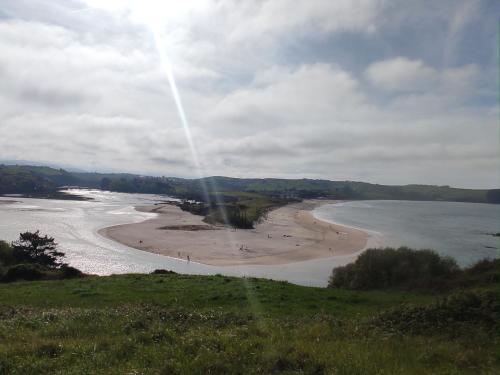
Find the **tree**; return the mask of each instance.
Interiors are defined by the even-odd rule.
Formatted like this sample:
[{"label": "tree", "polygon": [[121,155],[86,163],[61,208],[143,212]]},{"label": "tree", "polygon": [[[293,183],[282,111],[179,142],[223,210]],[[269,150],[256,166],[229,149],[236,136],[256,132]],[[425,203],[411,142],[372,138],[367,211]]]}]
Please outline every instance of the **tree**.
[{"label": "tree", "polygon": [[65,256],[65,254],[57,250],[57,244],[52,237],[45,236],[41,236],[38,231],[34,232],[28,232],[20,233],[18,240],[12,243],[13,253],[14,256],[18,262],[24,262],[41,264],[49,268],[59,268],[66,265],[59,260]]}]

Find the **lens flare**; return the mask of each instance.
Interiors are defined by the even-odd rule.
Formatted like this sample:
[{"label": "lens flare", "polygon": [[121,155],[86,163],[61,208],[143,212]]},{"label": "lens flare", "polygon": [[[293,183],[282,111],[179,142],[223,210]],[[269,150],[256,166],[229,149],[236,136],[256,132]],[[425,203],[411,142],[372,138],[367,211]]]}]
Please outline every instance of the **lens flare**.
[{"label": "lens flare", "polygon": [[[162,43],[160,31],[152,27],[152,31],[154,38],[156,47],[160,57],[162,67],[170,86],[175,103],[185,134],[191,153],[195,165],[199,176],[201,185],[207,198],[207,203],[211,205],[209,190],[203,177],[203,169],[200,163],[196,147],[192,136],[187,118],[175,79],[172,66],[169,62],[164,44]],[[265,325],[261,319],[262,313],[262,308],[258,299],[255,295],[251,281],[243,277],[243,284],[245,288],[248,302],[253,314],[257,319],[262,329]],[[225,225],[230,226],[226,210],[217,193],[218,190],[214,179],[209,179],[210,188],[214,193],[215,202],[219,210]],[[237,244],[230,230],[226,230],[227,239],[232,248],[238,248]]]},{"label": "lens flare", "polygon": [[[204,0],[184,0],[180,2],[160,2],[153,0],[85,0],[89,8],[75,10],[79,12],[95,9],[103,9],[113,12],[123,12],[132,19],[147,26],[152,34],[156,50],[160,59],[161,66],[169,85],[195,168],[195,171],[199,178],[200,184],[208,204],[212,206],[210,191],[214,192],[213,198],[224,222],[228,227],[230,224],[225,207],[217,194],[218,190],[215,180],[211,178],[205,179],[204,167],[201,163],[198,152],[175,78],[174,71],[166,46],[165,30],[174,29],[195,11],[200,11],[208,2]],[[260,319],[262,315],[262,307],[255,292],[252,280],[244,277],[243,284],[245,288],[250,309],[262,328],[265,324],[263,319]],[[239,248],[230,229],[225,231],[229,245],[235,249]],[[240,276],[246,276],[241,271]]]},{"label": "lens flare", "polygon": [[172,66],[169,62],[164,44],[162,43],[160,31],[154,26],[152,30],[155,45],[159,55],[163,72],[164,72],[168,81],[177,110],[185,135],[191,154],[194,163],[199,177],[202,177],[201,168],[197,151],[193,139],[187,118],[179,92],[173,72]]}]

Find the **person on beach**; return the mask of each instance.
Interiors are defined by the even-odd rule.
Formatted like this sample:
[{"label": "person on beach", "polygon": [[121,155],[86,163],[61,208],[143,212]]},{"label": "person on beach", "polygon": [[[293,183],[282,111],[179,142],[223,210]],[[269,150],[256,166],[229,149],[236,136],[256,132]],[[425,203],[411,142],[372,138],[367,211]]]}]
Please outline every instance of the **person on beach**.
[{"label": "person on beach", "polygon": [[187,255],[187,261],[190,262],[190,257],[191,256]]}]

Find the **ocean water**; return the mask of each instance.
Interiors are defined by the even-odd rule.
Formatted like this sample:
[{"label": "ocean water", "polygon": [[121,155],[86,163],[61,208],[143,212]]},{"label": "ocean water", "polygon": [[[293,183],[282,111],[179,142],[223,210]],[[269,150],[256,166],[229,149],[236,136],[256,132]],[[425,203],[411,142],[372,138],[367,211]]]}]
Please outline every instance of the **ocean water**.
[{"label": "ocean water", "polygon": [[490,234],[500,232],[500,205],[455,202],[399,201],[380,200],[378,201],[354,201],[322,206],[316,209],[314,213],[317,218],[336,223],[367,230],[372,236],[372,243],[375,247],[390,246],[407,246],[419,249],[425,248],[434,250],[441,254],[455,258],[460,265],[466,266],[485,258],[499,258],[500,239]]}]

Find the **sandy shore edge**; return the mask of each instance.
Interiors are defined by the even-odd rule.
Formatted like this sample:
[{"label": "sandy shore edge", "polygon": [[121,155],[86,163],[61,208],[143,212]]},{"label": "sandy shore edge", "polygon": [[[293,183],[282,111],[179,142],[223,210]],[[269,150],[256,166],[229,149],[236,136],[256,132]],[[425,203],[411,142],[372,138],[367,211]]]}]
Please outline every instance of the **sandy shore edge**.
[{"label": "sandy shore edge", "polygon": [[248,265],[275,265],[291,263],[314,259],[355,254],[367,246],[369,234],[361,230],[327,222],[314,217],[312,212],[316,207],[337,202],[329,200],[307,200],[302,202],[289,204],[269,212],[266,218],[252,230],[234,229],[206,224],[202,221],[203,217],[194,215],[169,204],[160,204],[149,206],[136,206],[137,211],[157,213],[157,217],[136,223],[118,225],[100,229],[98,233],[107,238],[136,249],[181,259],[215,266]]}]

